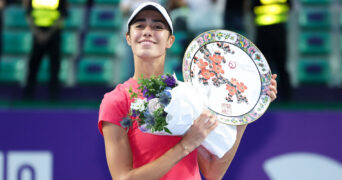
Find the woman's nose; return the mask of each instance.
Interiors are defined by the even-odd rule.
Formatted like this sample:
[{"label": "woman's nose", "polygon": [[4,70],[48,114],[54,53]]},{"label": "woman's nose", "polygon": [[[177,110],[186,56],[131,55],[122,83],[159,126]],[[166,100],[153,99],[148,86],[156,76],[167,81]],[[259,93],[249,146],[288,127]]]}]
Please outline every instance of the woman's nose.
[{"label": "woman's nose", "polygon": [[144,29],[143,34],[143,36],[151,36],[152,34],[152,28],[150,26],[146,26]]}]

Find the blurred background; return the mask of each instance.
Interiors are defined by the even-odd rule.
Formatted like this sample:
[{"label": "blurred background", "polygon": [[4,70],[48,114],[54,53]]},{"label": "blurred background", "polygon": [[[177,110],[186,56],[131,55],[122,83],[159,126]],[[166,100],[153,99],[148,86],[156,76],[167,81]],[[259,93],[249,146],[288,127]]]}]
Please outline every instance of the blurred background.
[{"label": "blurred background", "polygon": [[[142,0],[0,0],[0,176],[0,180],[33,179],[37,180],[102,179],[111,179],[106,164],[103,139],[97,128],[98,109],[104,94],[133,75],[133,62],[131,52],[125,41],[126,23],[131,12]],[[213,29],[226,29],[240,33],[255,43],[264,54],[270,65],[273,73],[278,73],[279,97],[259,120],[248,126],[236,156],[224,179],[251,180],[249,179],[304,180],[342,179],[342,130],[342,46],[342,0],[165,0],[155,0],[168,8],[174,25],[176,40],[172,48],[167,53],[165,72],[174,73],[182,81],[182,59],[188,44],[202,32]],[[51,23],[37,22],[43,18],[53,19]],[[50,76],[57,76],[56,81]]]}]

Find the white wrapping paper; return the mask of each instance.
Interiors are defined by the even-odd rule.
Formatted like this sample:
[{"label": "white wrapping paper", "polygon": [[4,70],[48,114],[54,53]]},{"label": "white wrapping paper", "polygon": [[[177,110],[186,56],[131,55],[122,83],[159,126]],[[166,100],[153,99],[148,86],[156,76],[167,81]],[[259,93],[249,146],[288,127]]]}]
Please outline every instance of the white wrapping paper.
[{"label": "white wrapping paper", "polygon": [[[179,82],[177,87],[171,90],[172,98],[169,104],[165,107],[164,111],[168,113],[167,120],[168,124],[167,128],[171,131],[173,135],[183,135],[190,127],[193,123],[194,120],[198,118],[201,113],[207,106],[207,99],[197,90],[187,83]],[[220,158],[232,147],[235,142],[237,133],[236,126],[227,125],[220,123],[207,137],[202,144],[208,151]]]},{"label": "white wrapping paper", "polygon": [[[201,113],[207,106],[207,99],[197,90],[190,85],[182,82],[178,82],[178,86],[171,90],[171,94],[172,98],[169,104],[165,107],[164,111],[168,113],[166,120],[168,124],[167,127],[172,133],[172,135],[184,135],[191,126],[194,120],[198,118]],[[236,139],[236,126],[227,125],[220,123],[207,137],[202,144],[208,151],[220,158],[227,152],[231,149]],[[165,135],[171,135],[165,132],[155,132],[152,134]],[[141,129],[145,132],[151,133],[143,126],[139,129]]]}]

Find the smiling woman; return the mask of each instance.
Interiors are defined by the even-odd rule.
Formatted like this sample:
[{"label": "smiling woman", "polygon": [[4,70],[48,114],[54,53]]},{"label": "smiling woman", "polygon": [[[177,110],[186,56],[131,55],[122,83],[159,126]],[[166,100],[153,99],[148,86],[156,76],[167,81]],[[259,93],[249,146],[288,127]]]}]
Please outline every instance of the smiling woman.
[{"label": "smiling woman", "polygon": [[[214,115],[210,114],[208,110],[203,111],[183,137],[175,136],[160,136],[141,132],[136,121],[134,121],[131,127],[127,129],[119,123],[128,115],[132,101],[129,91],[139,94],[142,94],[139,89],[138,79],[142,76],[145,78],[149,78],[153,76],[161,76],[164,72],[164,66],[166,54],[166,49],[170,48],[175,40],[171,19],[166,11],[161,5],[151,2],[143,3],[135,9],[127,23],[126,41],[132,50],[134,58],[134,76],[122,84],[117,85],[113,91],[105,94],[100,107],[98,128],[104,137],[107,161],[109,169],[113,179],[155,179],[172,180],[177,179],[188,180],[201,180],[199,169],[207,179],[222,179],[234,156],[246,126],[241,126],[237,127],[237,139],[232,148],[220,159],[216,158],[203,149],[198,148],[211,131],[217,127],[218,123]],[[273,100],[276,94],[276,83],[273,78],[270,95]]]},{"label": "smiling woman", "polygon": [[[134,56],[135,68],[142,67],[138,64],[145,60],[150,61],[150,65],[164,65],[164,62],[166,53],[166,49],[171,47],[174,41],[175,37],[170,33],[171,31],[168,26],[166,21],[160,13],[154,10],[144,10],[137,14],[130,24],[128,33],[126,35],[127,42],[129,46],[131,46]],[[136,70],[134,77],[142,75],[141,74],[139,69],[138,73]],[[152,58],[154,61],[152,62]]]}]

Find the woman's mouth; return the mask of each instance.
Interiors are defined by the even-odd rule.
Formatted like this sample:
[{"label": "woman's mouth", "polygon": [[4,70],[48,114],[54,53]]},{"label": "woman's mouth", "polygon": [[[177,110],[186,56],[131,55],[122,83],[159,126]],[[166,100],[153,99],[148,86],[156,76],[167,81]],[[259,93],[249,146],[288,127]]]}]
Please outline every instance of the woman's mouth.
[{"label": "woman's mouth", "polygon": [[155,44],[155,42],[151,40],[142,40],[138,42],[141,44]]}]

